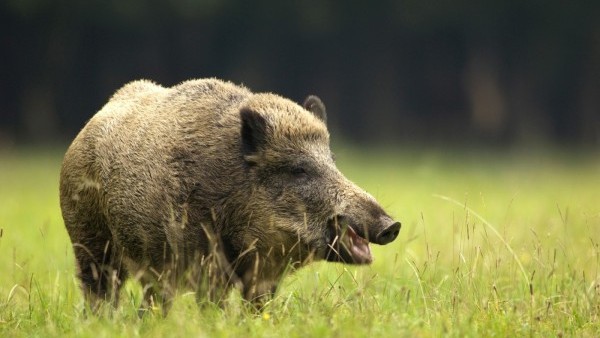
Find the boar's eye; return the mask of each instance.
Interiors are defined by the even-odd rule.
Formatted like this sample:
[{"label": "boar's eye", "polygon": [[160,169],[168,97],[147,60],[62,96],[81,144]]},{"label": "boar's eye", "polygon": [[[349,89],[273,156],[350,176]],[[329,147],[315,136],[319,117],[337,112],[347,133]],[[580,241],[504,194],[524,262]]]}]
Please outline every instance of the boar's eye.
[{"label": "boar's eye", "polygon": [[307,172],[304,167],[296,166],[290,169],[291,174],[295,177],[298,178],[303,178],[307,176]]}]

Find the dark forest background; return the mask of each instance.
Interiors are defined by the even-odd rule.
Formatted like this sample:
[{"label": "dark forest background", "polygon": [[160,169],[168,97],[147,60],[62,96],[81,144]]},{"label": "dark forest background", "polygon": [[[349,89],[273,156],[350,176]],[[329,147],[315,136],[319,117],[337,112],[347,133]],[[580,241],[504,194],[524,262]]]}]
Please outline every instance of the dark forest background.
[{"label": "dark forest background", "polygon": [[0,4],[0,145],[67,143],[118,87],[132,80],[146,77],[168,87],[190,78],[217,77],[245,84],[254,91],[271,91],[300,102],[308,94],[318,94],[328,106],[331,128],[339,137],[355,142],[521,145],[538,144],[594,147],[600,144],[600,1],[347,1],[307,0],[303,1],[159,0],[3,0]]}]

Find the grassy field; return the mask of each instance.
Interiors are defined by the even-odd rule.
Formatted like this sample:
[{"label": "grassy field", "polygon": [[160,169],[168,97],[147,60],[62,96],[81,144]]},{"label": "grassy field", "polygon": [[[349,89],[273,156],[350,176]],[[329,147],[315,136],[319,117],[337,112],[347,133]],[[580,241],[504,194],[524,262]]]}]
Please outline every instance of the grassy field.
[{"label": "grassy field", "polygon": [[124,289],[120,307],[108,316],[84,316],[82,298],[74,274],[73,253],[60,215],[57,184],[62,152],[19,151],[0,153],[0,337],[23,336],[80,336],[101,337],[162,336],[227,337],[231,336],[302,337],[501,336],[600,336],[600,155],[586,155],[465,152],[413,151],[348,151],[337,149],[338,165],[345,174],[375,196],[403,225],[399,238],[387,247],[372,247],[376,261],[369,267],[351,267],[338,264],[316,263],[287,276],[275,299],[259,314],[248,311],[236,293],[231,294],[227,308],[198,308],[191,293],[181,293],[167,318],[154,313],[139,319],[136,311],[140,301],[140,286],[130,281]]}]

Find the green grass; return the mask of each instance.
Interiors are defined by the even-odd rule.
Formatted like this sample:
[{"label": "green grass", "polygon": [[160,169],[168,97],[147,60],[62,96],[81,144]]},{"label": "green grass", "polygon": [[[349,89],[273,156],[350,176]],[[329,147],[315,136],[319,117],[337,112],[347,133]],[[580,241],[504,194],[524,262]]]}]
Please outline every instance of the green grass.
[{"label": "green grass", "polygon": [[61,152],[24,151],[0,154],[0,317],[0,336],[88,336],[92,337],[171,336],[219,337],[242,336],[294,337],[321,336],[352,337],[430,336],[600,336],[600,159],[597,155],[473,153],[462,151],[445,154],[435,151],[346,151],[337,149],[338,165],[347,176],[372,193],[403,225],[400,237],[387,247],[372,247],[376,262],[366,268],[327,263],[315,263],[287,277],[276,297],[262,314],[252,313],[243,306],[239,294],[233,293],[224,309],[209,307],[198,309],[191,293],[181,293],[166,319],[155,313],[139,319],[136,312],[141,292],[139,285],[129,282],[123,290],[121,306],[114,312],[100,316],[84,316],[83,302],[74,274],[74,262],[69,240],[60,215],[57,186]]}]

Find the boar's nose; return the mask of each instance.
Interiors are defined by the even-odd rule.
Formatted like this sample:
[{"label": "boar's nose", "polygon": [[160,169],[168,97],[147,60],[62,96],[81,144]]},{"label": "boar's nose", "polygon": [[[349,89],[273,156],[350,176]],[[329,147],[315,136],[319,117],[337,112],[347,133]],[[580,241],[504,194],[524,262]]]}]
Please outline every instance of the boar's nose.
[{"label": "boar's nose", "polygon": [[375,237],[374,243],[381,244],[379,245],[384,245],[389,243],[395,240],[399,233],[401,226],[400,222],[394,222],[394,223],[388,226]]}]

